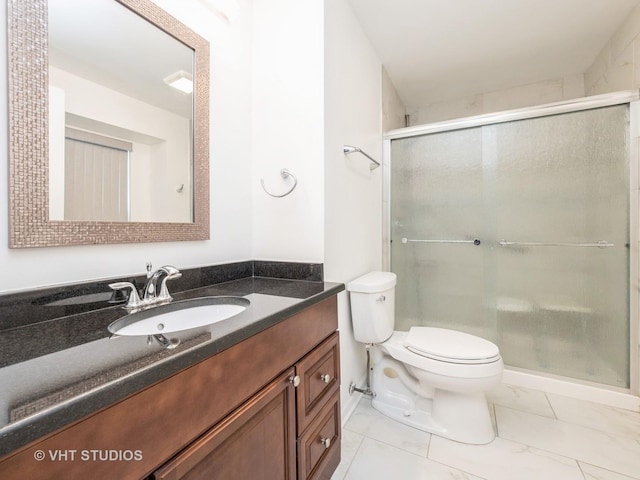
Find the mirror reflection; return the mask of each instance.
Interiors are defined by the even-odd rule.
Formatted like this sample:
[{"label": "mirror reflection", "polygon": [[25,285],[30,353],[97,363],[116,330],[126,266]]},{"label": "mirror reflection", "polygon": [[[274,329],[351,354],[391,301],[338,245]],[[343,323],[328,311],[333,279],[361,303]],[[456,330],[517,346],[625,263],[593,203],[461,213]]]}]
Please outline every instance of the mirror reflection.
[{"label": "mirror reflection", "polygon": [[49,220],[131,222],[193,222],[193,97],[194,51],[114,0],[49,0]]}]

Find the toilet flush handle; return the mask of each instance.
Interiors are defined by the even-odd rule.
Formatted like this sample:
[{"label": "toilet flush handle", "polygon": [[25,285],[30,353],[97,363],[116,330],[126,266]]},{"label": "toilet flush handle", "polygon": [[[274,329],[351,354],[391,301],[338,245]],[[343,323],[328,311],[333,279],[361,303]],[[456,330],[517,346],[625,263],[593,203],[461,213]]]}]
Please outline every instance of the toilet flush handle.
[{"label": "toilet flush handle", "polygon": [[380,295],[380,297],[378,297],[377,301],[380,302],[384,302],[386,301],[386,297],[384,295]]}]

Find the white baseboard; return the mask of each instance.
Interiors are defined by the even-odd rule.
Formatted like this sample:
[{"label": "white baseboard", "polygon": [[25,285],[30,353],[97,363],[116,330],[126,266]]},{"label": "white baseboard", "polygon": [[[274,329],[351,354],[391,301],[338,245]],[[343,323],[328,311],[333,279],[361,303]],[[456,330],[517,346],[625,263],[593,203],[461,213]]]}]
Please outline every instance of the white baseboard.
[{"label": "white baseboard", "polygon": [[526,372],[505,368],[502,379],[503,383],[528,388],[570,397],[619,408],[640,412],[640,397],[624,391],[611,390],[596,385],[577,383],[558,378],[548,377]]}]

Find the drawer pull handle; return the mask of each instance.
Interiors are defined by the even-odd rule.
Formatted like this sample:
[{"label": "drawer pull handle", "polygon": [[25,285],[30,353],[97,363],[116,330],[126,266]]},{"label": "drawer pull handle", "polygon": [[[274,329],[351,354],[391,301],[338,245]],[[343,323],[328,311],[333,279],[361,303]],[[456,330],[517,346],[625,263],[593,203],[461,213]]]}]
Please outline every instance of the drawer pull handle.
[{"label": "drawer pull handle", "polygon": [[296,375],[297,376],[291,376],[289,377],[289,381],[294,387],[298,387],[300,384],[300,377]]},{"label": "drawer pull handle", "polygon": [[331,438],[322,438],[321,437],[320,442],[324,447],[326,449],[328,449],[330,447],[331,443]]},{"label": "drawer pull handle", "polygon": [[321,373],[320,378],[323,382],[327,384],[330,383],[331,379],[331,376],[328,374],[322,374]]}]

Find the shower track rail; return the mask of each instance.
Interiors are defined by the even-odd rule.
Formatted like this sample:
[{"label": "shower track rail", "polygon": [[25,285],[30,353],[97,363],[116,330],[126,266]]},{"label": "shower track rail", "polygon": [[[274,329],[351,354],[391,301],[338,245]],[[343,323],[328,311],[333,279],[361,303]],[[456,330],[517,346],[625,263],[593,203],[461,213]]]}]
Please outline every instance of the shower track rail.
[{"label": "shower track rail", "polygon": [[[573,243],[551,242],[530,242],[508,241],[503,239],[497,242],[501,246],[513,246],[542,247],[582,247],[605,248],[610,248],[615,246],[615,244],[602,240],[595,243]],[[412,243],[425,243],[448,244],[471,244],[478,246],[482,243],[480,239],[468,240],[455,240],[433,239],[411,239],[404,237],[400,240],[403,244]]]},{"label": "shower track rail", "polygon": [[606,241],[602,240],[595,243],[564,243],[542,242],[527,242],[507,241],[503,239],[497,243],[501,246],[525,246],[536,247],[540,246],[544,247],[548,246],[557,247],[584,247],[607,248],[614,247],[615,245]]}]

